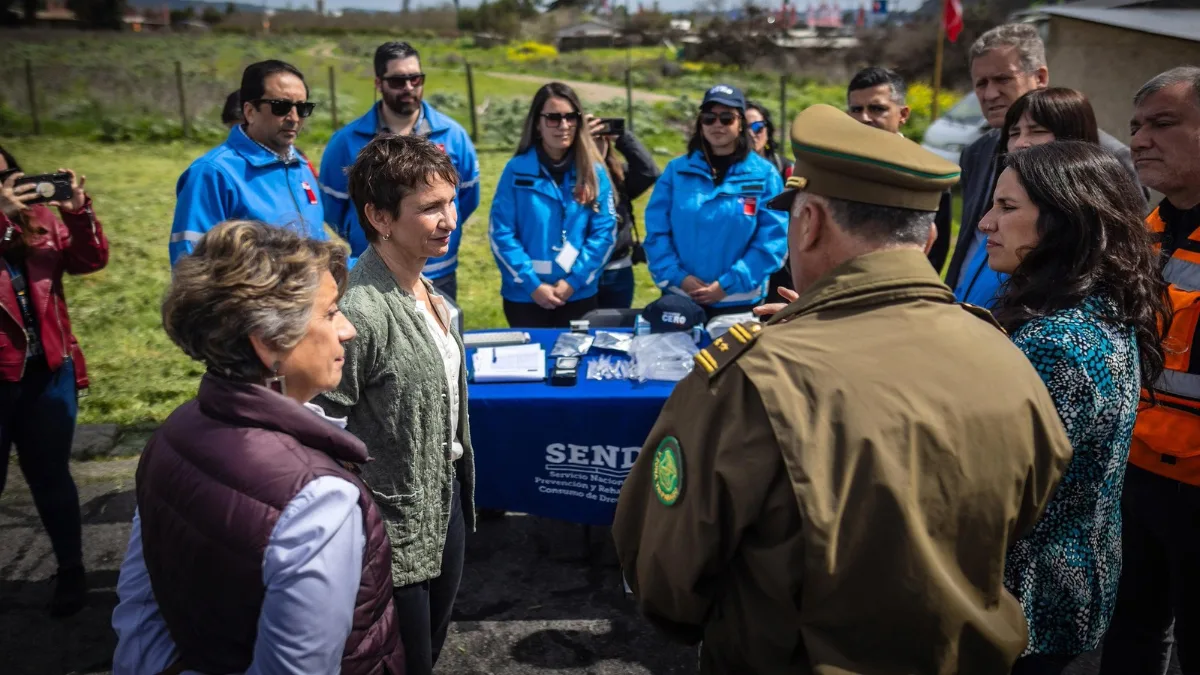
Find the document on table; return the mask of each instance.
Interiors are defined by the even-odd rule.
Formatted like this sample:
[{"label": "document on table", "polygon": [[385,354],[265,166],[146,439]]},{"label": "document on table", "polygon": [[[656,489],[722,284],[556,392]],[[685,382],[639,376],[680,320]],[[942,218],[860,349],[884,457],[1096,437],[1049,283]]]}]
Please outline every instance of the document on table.
[{"label": "document on table", "polygon": [[546,379],[546,353],[538,342],[525,345],[479,348],[473,356],[474,382],[517,382],[538,381]]}]

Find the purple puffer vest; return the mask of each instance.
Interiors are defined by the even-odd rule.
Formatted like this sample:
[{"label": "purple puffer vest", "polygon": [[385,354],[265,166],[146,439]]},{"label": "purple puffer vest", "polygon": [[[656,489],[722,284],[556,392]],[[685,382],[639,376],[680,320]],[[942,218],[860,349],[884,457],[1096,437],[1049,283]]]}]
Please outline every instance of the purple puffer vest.
[{"label": "purple puffer vest", "polygon": [[347,675],[404,675],[404,660],[392,597],[390,544],[369,490],[343,463],[361,464],[369,460],[362,441],[294,402],[260,385],[238,383],[205,374],[196,399],[179,407],[153,435],[140,459],[136,479],[137,502],[141,520],[144,554],[155,598],[186,668],[208,673],[244,672],[250,666],[265,589],[262,580],[263,554],[282,510],[310,481],[322,476],[337,476],[358,487],[366,537],[361,580],[355,603],[352,628],[343,651],[342,672]]}]

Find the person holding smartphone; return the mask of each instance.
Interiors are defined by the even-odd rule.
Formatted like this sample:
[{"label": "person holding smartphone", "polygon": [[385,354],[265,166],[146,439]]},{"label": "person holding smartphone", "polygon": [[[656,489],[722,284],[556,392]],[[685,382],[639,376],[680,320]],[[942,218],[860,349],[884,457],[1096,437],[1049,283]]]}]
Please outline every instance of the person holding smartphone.
[{"label": "person holding smartphone", "polygon": [[80,503],[69,465],[77,412],[77,391],[89,385],[82,352],[71,329],[62,282],[63,273],[84,274],[102,269],[108,261],[108,243],[83,186],[85,179],[68,170],[58,169],[70,186],[69,198],[61,201],[48,200],[33,183],[20,181],[25,176],[13,156],[0,147],[0,493],[6,482],[9,452],[16,446],[20,467],[50,539],[57,563],[56,583],[50,609],[55,618],[75,614],[85,606],[87,590],[82,555]]},{"label": "person holding smartphone", "polygon": [[604,309],[626,309],[632,306],[634,291],[633,264],[646,262],[633,213],[632,201],[650,189],[658,178],[660,171],[651,153],[625,125],[625,120],[618,118],[602,119],[589,114],[584,117],[611,179],[617,215],[617,240],[616,247],[601,276],[598,294],[598,307]]}]

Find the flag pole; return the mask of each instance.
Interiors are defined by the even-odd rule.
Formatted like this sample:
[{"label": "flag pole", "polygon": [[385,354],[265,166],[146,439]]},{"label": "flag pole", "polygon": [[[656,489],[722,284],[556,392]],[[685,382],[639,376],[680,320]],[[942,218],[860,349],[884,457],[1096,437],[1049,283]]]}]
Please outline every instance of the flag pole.
[{"label": "flag pole", "polygon": [[935,57],[933,95],[931,106],[931,121],[938,119],[938,101],[940,94],[942,79],[944,45],[945,39],[946,9],[947,0],[939,0],[941,7],[937,23],[937,39]]}]

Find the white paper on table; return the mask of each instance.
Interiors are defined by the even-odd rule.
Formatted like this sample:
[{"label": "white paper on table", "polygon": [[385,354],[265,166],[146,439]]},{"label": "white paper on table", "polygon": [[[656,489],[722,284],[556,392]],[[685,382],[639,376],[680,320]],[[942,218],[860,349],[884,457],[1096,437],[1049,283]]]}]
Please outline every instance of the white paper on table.
[{"label": "white paper on table", "polygon": [[473,356],[474,378],[476,382],[525,381],[536,381],[546,379],[546,354],[540,343],[531,344],[478,349]]}]

